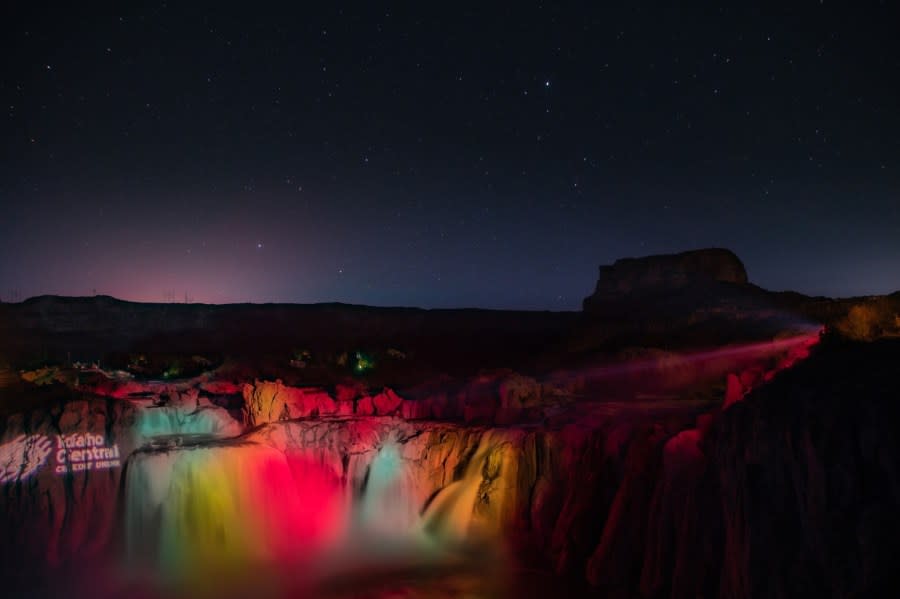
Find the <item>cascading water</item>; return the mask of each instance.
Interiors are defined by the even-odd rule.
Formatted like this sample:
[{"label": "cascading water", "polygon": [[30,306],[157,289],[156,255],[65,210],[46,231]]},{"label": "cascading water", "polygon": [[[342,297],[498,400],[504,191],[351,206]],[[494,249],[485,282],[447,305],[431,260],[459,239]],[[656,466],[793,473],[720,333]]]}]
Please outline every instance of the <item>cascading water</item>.
[{"label": "cascading water", "polygon": [[236,436],[242,432],[240,424],[229,416],[224,409],[212,406],[201,407],[190,411],[180,408],[165,406],[147,408],[141,412],[137,426],[138,432],[146,438],[177,432],[215,435],[223,437]]},{"label": "cascading water", "polygon": [[518,474],[520,458],[512,449],[505,431],[488,430],[480,436],[477,447],[466,464],[463,476],[447,485],[437,493],[422,514],[420,526],[423,534],[447,546],[477,545],[484,547],[485,543],[491,543],[504,524],[508,524],[509,509],[515,502],[515,479]]},{"label": "cascading water", "polygon": [[381,447],[369,464],[357,511],[360,530],[364,533],[397,537],[409,535],[418,520],[419,505],[416,482],[410,469],[400,455],[400,447],[395,443],[391,442]]},{"label": "cascading water", "polygon": [[462,479],[450,483],[436,495],[422,515],[421,527],[423,532],[431,537],[458,544],[462,543],[468,538],[472,525],[475,506],[478,496],[478,492],[483,480],[482,471],[489,449],[480,447],[468,464]]},{"label": "cascading water", "polygon": [[227,446],[193,447],[136,453],[128,467],[126,498],[126,541],[129,558],[159,569],[167,579],[178,580],[209,568],[223,568],[236,563],[290,563],[326,547],[341,535],[341,515],[335,512],[338,502],[338,481],[331,473],[312,464],[289,463],[285,455],[270,447],[249,443]]},{"label": "cascading water", "polygon": [[295,581],[309,572],[336,579],[349,570],[405,567],[442,563],[450,549],[465,543],[473,528],[473,512],[492,447],[483,441],[466,466],[463,477],[440,490],[422,514],[422,506],[435,489],[428,488],[419,463],[404,457],[405,445],[390,437],[366,452],[359,452],[342,462],[340,451],[335,447],[283,450],[251,439],[203,440],[192,446],[151,446],[134,454],[127,465],[125,523],[127,556],[131,565],[150,570],[151,577],[179,585],[199,580],[222,581],[222,573],[264,569],[271,581],[275,570]]}]

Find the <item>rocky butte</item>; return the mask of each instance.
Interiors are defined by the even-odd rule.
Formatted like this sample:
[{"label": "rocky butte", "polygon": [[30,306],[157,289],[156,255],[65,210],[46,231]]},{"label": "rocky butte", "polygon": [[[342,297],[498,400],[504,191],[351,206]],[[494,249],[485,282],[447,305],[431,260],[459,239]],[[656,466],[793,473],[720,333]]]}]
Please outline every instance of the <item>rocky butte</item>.
[{"label": "rocky butte", "polygon": [[610,265],[601,266],[599,278],[593,295],[584,300],[584,310],[589,311],[599,302],[611,297],[631,295],[638,295],[654,288],[663,288],[671,290],[717,282],[729,283],[735,285],[746,285],[748,281],[746,270],[739,258],[731,250],[715,248],[689,251],[671,255],[658,255],[639,258],[623,258]]},{"label": "rocky butte", "polygon": [[[256,596],[277,597],[418,596],[539,597],[552,595],[654,598],[816,596],[881,596],[890,589],[900,548],[900,456],[895,366],[900,356],[900,296],[836,300],[765,291],[749,282],[741,261],[726,249],[621,260],[604,267],[582,313],[531,313],[467,310],[380,309],[355,306],[214,306],[133,304],[108,298],[40,298],[0,306],[0,554],[6,595],[15,596]],[[75,451],[120,458],[100,468],[69,468]]]}]

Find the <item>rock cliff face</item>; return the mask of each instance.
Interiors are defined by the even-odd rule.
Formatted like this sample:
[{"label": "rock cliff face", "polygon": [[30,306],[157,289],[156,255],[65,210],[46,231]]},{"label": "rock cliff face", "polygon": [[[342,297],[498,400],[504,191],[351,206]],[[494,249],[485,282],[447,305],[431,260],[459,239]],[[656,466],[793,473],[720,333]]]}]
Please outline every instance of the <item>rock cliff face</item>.
[{"label": "rock cliff face", "polygon": [[[898,451],[887,430],[898,409],[868,410],[850,418],[853,384],[841,383],[842,348],[828,347],[825,355],[760,378],[748,395],[719,413],[709,404],[681,401],[584,404],[545,418],[541,426],[488,427],[374,416],[327,417],[271,422],[234,441],[221,442],[204,450],[204,470],[235,469],[236,449],[249,443],[269,448],[259,457],[296,465],[308,477],[310,463],[343,515],[328,514],[343,530],[359,517],[373,527],[388,521],[391,531],[416,530],[454,543],[475,537],[499,542],[521,558],[566,577],[586,580],[602,596],[659,598],[795,596],[811,588],[828,597],[881,589],[889,572],[881,551],[898,545],[894,510],[900,505]],[[843,365],[879,384],[886,383],[890,357],[877,353]],[[161,467],[154,485],[168,493],[187,492],[171,478],[180,468]],[[166,464],[192,463],[196,448],[165,448]],[[509,384],[507,402],[530,396],[529,385]],[[160,505],[181,505],[179,497],[161,497]],[[209,534],[193,529],[172,532],[175,536]],[[807,347],[792,348],[791,361],[803,356]],[[147,458],[138,453],[134,473]],[[137,496],[160,497],[158,492],[141,492]],[[316,539],[335,538],[320,530]]]},{"label": "rock cliff face", "polygon": [[895,596],[896,560],[900,552],[900,449],[896,433],[900,404],[897,400],[895,365],[900,358],[900,342],[886,340],[870,344],[844,344],[833,341],[806,361],[776,377],[722,414],[706,444],[715,483],[710,489],[721,507],[722,529],[720,596],[737,598],[807,596],[830,597]]},{"label": "rock cliff face", "polygon": [[[136,413],[133,404],[103,399],[86,399],[54,405],[51,409],[12,416],[6,421],[1,441],[4,480],[0,487],[0,556],[5,564],[48,563],[55,566],[66,562],[75,554],[88,558],[95,557],[107,549],[116,524],[118,493],[121,481],[121,466],[75,471],[75,464],[87,463],[80,459],[69,463],[66,455],[60,455],[60,439],[89,435],[102,437],[105,446],[117,446],[121,465],[137,445]],[[21,451],[21,442],[44,445],[39,453]]]},{"label": "rock cliff face", "polygon": [[589,310],[597,300],[618,296],[643,293],[659,288],[674,290],[694,284],[706,284],[710,282],[721,282],[743,285],[748,283],[747,273],[741,260],[731,250],[714,248],[690,251],[677,254],[618,259],[613,265],[601,266],[597,285],[593,295],[585,300],[584,309]]},{"label": "rock cliff face", "polygon": [[[355,530],[370,534],[403,535],[448,547],[473,540],[501,545],[525,564],[588,583],[605,596],[654,598],[792,596],[811,593],[846,598],[877,592],[892,579],[891,557],[900,551],[900,449],[893,434],[900,408],[892,394],[900,345],[895,340],[855,346],[829,340],[806,360],[807,346],[793,346],[776,371],[746,371],[729,378],[740,393],[730,405],[686,401],[556,402],[532,379],[513,374],[469,381],[455,396],[453,417],[443,422],[402,417],[418,399],[403,398],[389,390],[333,397],[321,390],[299,390],[277,382],[256,382],[244,388],[246,434],[237,421],[190,389],[159,388],[155,398],[101,398],[69,402],[7,419],[3,435],[4,457],[22,436],[44,435],[54,441],[94,435],[117,445],[125,467],[61,472],[48,468],[23,476],[39,445],[22,446],[18,466],[4,463],[0,526],[5,571],[36,563],[71,564],[116,553],[145,560],[174,576],[191,576],[196,559],[306,559],[292,539],[304,537],[303,547],[327,548]],[[540,420],[511,425],[465,423],[466,407],[489,402],[495,420],[504,407],[540,408]]]},{"label": "rock cliff face", "polygon": [[[386,521],[458,544],[476,537],[497,540],[531,565],[592,584],[611,596],[627,596],[640,586],[648,596],[709,594],[719,579],[708,579],[687,556],[700,547],[714,562],[724,526],[697,520],[696,506],[713,515],[721,508],[709,448],[710,415],[720,403],[637,399],[613,402],[598,389],[593,402],[567,373],[541,379],[499,369],[466,379],[445,379],[399,394],[389,388],[370,389],[359,380],[329,390],[261,380],[242,384],[208,375],[177,381],[140,382],[119,377],[60,377],[93,398],[59,403],[8,418],[0,436],[5,459],[0,532],[15,543],[3,546],[6,564],[30,563],[71,564],[120,552],[124,533],[128,551],[180,576],[190,575],[181,562],[216,553],[216,547],[257,547],[247,559],[271,559],[274,546],[294,554],[282,530],[305,531],[324,543],[332,534],[319,528],[317,513],[296,521],[313,492],[343,530],[361,518],[376,528]],[[779,370],[806,356],[812,336],[680,357],[674,369],[711,368],[720,379],[732,367],[726,398],[734,406]],[[19,443],[23,439],[70,437],[74,435],[102,437],[102,446],[115,445],[122,459],[115,467],[71,470],[53,453],[35,473],[26,471],[40,445]],[[654,377],[659,365],[641,354],[624,366],[629,379]],[[255,501],[267,503],[266,519],[254,525]],[[232,519],[242,523],[224,545],[217,540],[233,526]],[[287,529],[269,526],[273,520],[286,523]],[[318,479],[314,489],[302,486]],[[247,490],[243,481],[257,481]]]},{"label": "rock cliff face", "polygon": [[834,308],[829,300],[808,298],[799,294],[772,293],[749,283],[744,266],[735,254],[726,249],[706,249],[675,254],[622,259],[609,266],[602,266],[594,293],[583,301],[582,326],[574,333],[569,347],[580,352],[605,351],[631,345],[658,347],[681,346],[711,347],[721,345],[735,339],[745,340],[771,338],[787,330],[806,327],[822,321],[816,319]]},{"label": "rock cliff face", "polygon": [[[158,527],[141,519],[163,517],[182,522],[178,509],[209,510],[210,535],[231,524],[212,494],[198,507],[187,498],[209,468],[219,481],[196,489],[198,502],[212,487],[234,496],[227,504],[253,501],[236,479],[254,480],[257,456],[283,486],[297,468],[334,483],[326,494],[343,507],[343,519],[352,519],[346,506],[359,505],[371,475],[388,465],[403,472],[403,482],[391,498],[406,507],[391,516],[408,521],[426,513],[422,526],[451,539],[466,539],[472,531],[507,540],[534,563],[575,579],[586,579],[609,594],[628,593],[640,583],[652,588],[668,585],[673,568],[692,585],[697,580],[682,558],[699,532],[692,509],[716,495],[701,495],[708,460],[702,446],[716,402],[642,400],[586,402],[574,401],[572,382],[566,378],[543,380],[503,370],[420,389],[405,398],[388,388],[370,391],[363,385],[338,385],[334,397],[322,388],[296,388],[275,380],[240,384],[205,377],[173,383],[101,379],[77,389],[104,396],[57,403],[8,418],[0,441],[4,455],[2,529],[7,565],[24,561],[65,565],[96,557],[119,544],[121,519],[131,512],[145,514],[129,525],[134,538]],[[733,349],[726,352],[730,365],[749,364],[751,368],[731,377],[735,402],[769,377],[763,365],[781,365],[806,356],[811,337],[766,344],[734,362]],[[60,437],[97,436],[105,447],[115,445],[120,460],[113,466],[73,470],[56,453]],[[28,470],[37,447],[19,441],[45,437],[53,448],[33,472]],[[232,413],[210,401],[223,393],[240,398],[244,410]],[[664,527],[678,527],[680,548],[669,545],[673,538],[646,524],[650,518]],[[636,376],[647,377],[646,363],[632,364]],[[212,538],[195,546],[204,553],[217,545]],[[384,456],[385,447],[396,447],[396,456]],[[250,450],[260,444],[279,452]],[[176,540],[187,531],[169,530]],[[298,531],[312,525],[296,521]]]}]

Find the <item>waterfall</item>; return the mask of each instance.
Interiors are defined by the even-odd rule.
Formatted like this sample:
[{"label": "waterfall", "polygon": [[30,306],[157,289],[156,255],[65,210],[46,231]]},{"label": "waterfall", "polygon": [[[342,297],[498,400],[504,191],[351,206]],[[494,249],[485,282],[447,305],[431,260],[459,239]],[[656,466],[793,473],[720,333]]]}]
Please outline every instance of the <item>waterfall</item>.
[{"label": "waterfall", "polygon": [[211,569],[223,569],[232,564],[262,564],[295,563],[326,548],[342,536],[344,519],[337,509],[341,504],[339,482],[335,474],[313,462],[288,458],[277,450],[254,442],[224,446],[215,445],[136,453],[129,462],[126,486],[126,545],[129,562],[158,569],[167,580],[177,580]]},{"label": "waterfall", "polygon": [[196,438],[218,438],[235,437],[241,434],[242,426],[230,416],[226,410],[213,406],[204,406],[190,410],[181,407],[162,406],[145,408],[139,412],[136,428],[141,438],[139,444],[149,443],[163,444],[168,440],[179,437]]},{"label": "waterfall", "polygon": [[[328,551],[360,534],[370,538],[404,537],[413,534],[423,493],[417,490],[415,478],[393,442],[384,444],[377,452],[368,452],[350,464],[349,481],[343,484],[339,473],[334,470],[333,461],[319,451],[285,453],[262,443],[206,440],[200,444],[146,449],[135,453],[128,462],[126,478],[125,532],[128,561],[160,569],[166,576],[176,579],[206,565],[219,566],[237,562],[297,562]],[[353,478],[358,478],[359,494],[353,497]]]},{"label": "waterfall", "polygon": [[396,443],[390,442],[381,447],[369,464],[364,487],[357,512],[360,529],[363,533],[396,537],[408,535],[418,520],[419,501],[416,482],[410,469],[400,455],[400,449]]},{"label": "waterfall", "polygon": [[466,466],[463,477],[451,483],[438,492],[422,515],[421,528],[424,533],[440,542],[459,545],[469,540],[474,534],[478,534],[475,518],[476,503],[479,495],[479,491],[484,483],[484,472],[488,459],[495,448],[483,438],[475,453]]},{"label": "waterfall", "polygon": [[481,531],[484,509],[477,501],[497,446],[483,438],[466,466],[463,477],[441,489],[421,516],[420,511],[432,489],[430,468],[449,468],[462,457],[454,452],[467,450],[464,444],[434,465],[404,455],[414,448],[385,433],[351,454],[341,444],[287,445],[277,448],[257,438],[218,439],[193,439],[194,445],[152,445],[133,453],[127,464],[125,487],[125,552],[129,564],[166,584],[211,585],[211,589],[236,584],[228,576],[264,576],[270,580],[288,580],[290,585],[318,578],[342,579],[346,573],[443,563],[477,531]]}]

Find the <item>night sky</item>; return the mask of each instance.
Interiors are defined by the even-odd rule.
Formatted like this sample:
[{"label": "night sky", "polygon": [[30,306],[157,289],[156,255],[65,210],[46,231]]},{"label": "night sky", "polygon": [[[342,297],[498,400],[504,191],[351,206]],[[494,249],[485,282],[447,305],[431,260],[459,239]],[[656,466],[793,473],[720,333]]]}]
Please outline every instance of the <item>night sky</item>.
[{"label": "night sky", "polygon": [[418,8],[328,3],[277,14],[251,2],[237,12],[127,2],[128,11],[96,14],[27,3],[27,8],[2,8],[2,156],[0,163],[0,298],[7,300],[48,293],[71,295],[107,294],[139,301],[336,301],[382,305],[573,310],[593,290],[599,265],[619,258],[713,246],[730,247],[744,260],[752,281],[769,288],[839,296],[888,292],[900,288],[900,23],[892,3],[799,2],[790,12],[760,14],[747,2],[716,11],[627,2],[616,8],[572,4],[567,8],[511,2],[498,9],[457,3],[414,3]]}]

